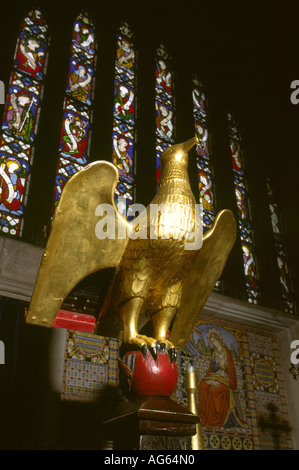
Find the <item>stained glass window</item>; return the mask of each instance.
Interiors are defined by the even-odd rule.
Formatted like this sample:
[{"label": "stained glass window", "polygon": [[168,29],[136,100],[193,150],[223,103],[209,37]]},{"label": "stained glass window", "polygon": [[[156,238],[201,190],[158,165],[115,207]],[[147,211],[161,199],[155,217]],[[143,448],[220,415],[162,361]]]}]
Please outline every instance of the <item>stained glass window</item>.
[{"label": "stained glass window", "polygon": [[242,150],[241,136],[237,124],[229,113],[228,115],[230,148],[231,152],[235,193],[238,212],[238,221],[239,231],[242,249],[243,260],[247,298],[250,303],[258,303],[259,299],[259,288],[257,266],[255,254],[255,250],[251,218],[249,201],[244,169],[244,164]]},{"label": "stained glass window", "polygon": [[133,34],[128,24],[124,22],[120,27],[117,36],[117,43],[115,65],[114,98],[113,123],[112,148],[112,160],[119,172],[119,181],[115,193],[115,200],[121,213],[129,217],[128,209],[134,201],[134,192],[135,188],[134,173],[135,162],[136,116],[136,54]]},{"label": "stained glass window", "polygon": [[203,224],[203,230],[205,231],[211,228],[216,215],[215,202],[215,194],[213,184],[213,178],[209,145],[209,134],[207,122],[207,106],[206,99],[202,84],[197,77],[193,77],[192,85],[193,85],[192,93],[193,103],[193,112],[195,131],[198,138],[198,143],[196,147],[197,157],[197,168],[199,191],[199,201],[202,206],[203,214],[202,220]]},{"label": "stained glass window", "polygon": [[279,209],[269,178],[267,181],[267,192],[269,200],[269,207],[271,215],[272,228],[277,259],[283,304],[284,311],[288,313],[295,313],[295,305],[293,299],[293,291],[291,278],[288,263],[288,259],[282,228],[281,218]]},{"label": "stained glass window", "polygon": [[160,166],[160,156],[164,150],[166,148],[174,143],[174,113],[175,109],[174,96],[174,92],[173,73],[171,67],[171,60],[169,55],[162,44],[161,44],[156,53],[155,88],[155,99],[156,121],[156,182],[158,183],[161,171]]},{"label": "stained glass window", "polygon": [[49,44],[48,28],[39,9],[34,9],[27,14],[22,24],[15,52],[13,69],[10,79],[8,93],[2,127],[2,132],[0,144],[0,232],[16,236],[22,236],[24,218],[24,211],[28,195],[31,167],[33,160],[35,141],[37,133],[46,69]]},{"label": "stained glass window", "polygon": [[96,63],[96,43],[95,30],[92,21],[87,12],[81,12],[75,21],[73,28],[71,51],[69,62],[67,81],[63,106],[63,121],[59,149],[59,160],[56,175],[54,201],[54,207],[55,209],[64,186],[71,176],[76,173],[86,165],[88,158],[91,134],[92,114],[92,104],[94,92],[95,71]]}]

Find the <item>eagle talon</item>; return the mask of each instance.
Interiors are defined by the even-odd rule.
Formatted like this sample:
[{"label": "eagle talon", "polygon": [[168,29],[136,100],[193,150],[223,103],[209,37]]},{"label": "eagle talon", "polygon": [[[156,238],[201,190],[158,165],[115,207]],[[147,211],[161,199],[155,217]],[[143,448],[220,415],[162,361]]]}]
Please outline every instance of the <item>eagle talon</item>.
[{"label": "eagle talon", "polygon": [[159,338],[157,341],[159,342],[162,352],[165,352],[166,350],[175,349],[175,348],[172,342],[164,338]]},{"label": "eagle talon", "polygon": [[168,352],[170,360],[171,363],[175,362],[177,355],[177,354],[174,348],[172,348],[168,350]]},{"label": "eagle talon", "polygon": [[142,353],[144,360],[147,354],[148,349],[146,344],[143,344],[140,349],[141,349],[141,350]]},{"label": "eagle talon", "polygon": [[157,359],[157,347],[152,347],[151,349],[150,347],[150,352],[152,356],[156,363]]}]

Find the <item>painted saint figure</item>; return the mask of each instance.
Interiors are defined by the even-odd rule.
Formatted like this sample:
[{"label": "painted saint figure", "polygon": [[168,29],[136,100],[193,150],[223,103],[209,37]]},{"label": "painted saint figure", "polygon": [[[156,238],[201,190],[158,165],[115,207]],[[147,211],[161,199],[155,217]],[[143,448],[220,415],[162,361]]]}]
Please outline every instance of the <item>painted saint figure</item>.
[{"label": "painted saint figure", "polygon": [[17,95],[12,93],[10,98],[10,102],[8,108],[4,125],[8,132],[20,137],[27,143],[32,140],[32,130],[34,125],[34,121],[31,109],[35,102],[34,98],[27,95],[21,93]]},{"label": "painted saint figure", "polygon": [[242,243],[243,260],[244,266],[244,271],[246,283],[247,287],[249,287],[251,296],[253,296],[249,298],[250,303],[252,300],[255,304],[258,296],[258,292],[256,291],[257,287],[257,276],[256,267],[252,252],[248,246],[244,243]]},{"label": "painted saint figure", "polygon": [[197,88],[194,88],[192,92],[192,94],[193,102],[197,109],[203,117],[205,117],[207,113],[206,112],[204,103],[205,101],[205,97],[204,93],[200,92]]},{"label": "painted saint figure", "polygon": [[235,189],[235,191],[237,206],[239,212],[239,216],[241,219],[245,219],[243,221],[244,226],[248,224],[248,214],[246,202],[245,198],[245,194],[244,189],[236,186]]},{"label": "painted saint figure", "polygon": [[21,200],[23,193],[24,189],[18,174],[22,169],[20,164],[18,160],[12,157],[8,157],[6,161],[0,164],[0,210],[5,212],[9,212],[14,215],[23,215],[23,208],[21,204]]},{"label": "painted saint figure", "polygon": [[205,156],[209,154],[208,147],[208,130],[198,123],[197,122],[195,126],[196,128],[196,132],[199,140],[198,144],[196,148],[196,151],[199,156]]},{"label": "painted saint figure", "polygon": [[92,75],[87,71],[85,66],[81,65],[77,65],[76,69],[72,72],[69,78],[69,87],[67,91],[71,94],[71,96],[81,101],[85,102],[89,104],[91,103],[90,96],[91,85]]},{"label": "painted saint figure", "polygon": [[162,139],[167,139],[170,141],[172,141],[173,126],[172,121],[173,114],[172,111],[162,104],[161,104],[156,105],[157,112],[156,119],[157,132]]},{"label": "painted saint figure", "polygon": [[274,205],[270,204],[269,205],[271,213],[271,217],[272,227],[274,234],[280,234],[279,225],[279,221]]},{"label": "painted saint figure", "polygon": [[86,160],[84,154],[86,147],[87,143],[85,133],[85,129],[88,123],[82,120],[77,116],[69,114],[65,120],[64,127],[64,131],[62,139],[62,145],[60,151],[63,156],[70,157],[70,156],[74,157],[77,163],[85,164]]},{"label": "painted saint figure", "polygon": [[133,103],[134,97],[134,93],[126,87],[122,85],[120,86],[116,85],[116,93],[114,103],[115,101],[115,116],[128,121],[133,119],[134,111],[134,107]]},{"label": "painted saint figure", "polygon": [[119,137],[114,136],[113,141],[113,149],[112,158],[113,164],[117,167],[120,176],[124,177],[130,181],[132,181],[131,171],[132,165],[132,159],[129,154],[128,149],[130,145],[128,141],[122,136],[117,136]]},{"label": "painted saint figure", "polygon": [[76,23],[74,29],[74,42],[79,46],[87,50],[91,53],[94,53],[94,49],[95,37],[94,33],[91,32],[88,27],[87,28],[84,24]]},{"label": "painted saint figure", "polygon": [[158,60],[157,64],[157,68],[155,73],[156,77],[156,83],[159,87],[160,86],[166,90],[166,91],[171,92],[171,74],[169,70],[167,70],[167,66],[163,60]]},{"label": "painted saint figure", "polygon": [[237,410],[236,401],[233,391],[237,391],[237,381],[235,369],[231,354],[224,342],[220,331],[215,328],[209,328],[207,335],[208,341],[213,350],[212,356],[208,370],[205,377],[201,381],[199,385],[199,413],[202,426],[221,427],[247,426],[245,422],[241,419]]},{"label": "painted saint figure", "polygon": [[33,37],[26,37],[22,39],[16,58],[18,68],[23,70],[26,72],[39,77],[43,66],[45,51],[39,50],[41,46],[38,40]]},{"label": "painted saint figure", "polygon": [[199,171],[199,192],[202,199],[202,204],[204,209],[210,212],[213,212],[213,194],[211,190],[212,184],[212,182],[203,171]]},{"label": "painted saint figure", "polygon": [[233,139],[230,144],[231,152],[233,160],[233,169],[238,172],[242,172],[242,164],[240,152],[240,145],[236,142]]},{"label": "painted saint figure", "polygon": [[117,63],[127,68],[128,69],[132,69],[135,61],[135,53],[129,41],[125,38],[121,38],[118,42],[117,57]]}]

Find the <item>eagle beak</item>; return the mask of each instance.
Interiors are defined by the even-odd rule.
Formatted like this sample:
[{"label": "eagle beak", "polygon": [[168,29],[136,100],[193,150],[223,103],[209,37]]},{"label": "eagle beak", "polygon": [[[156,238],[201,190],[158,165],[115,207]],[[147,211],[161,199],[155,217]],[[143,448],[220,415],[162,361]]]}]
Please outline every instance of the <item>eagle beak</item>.
[{"label": "eagle beak", "polygon": [[196,136],[192,138],[187,141],[183,144],[184,148],[184,151],[187,152],[196,144],[199,142],[198,137]]}]

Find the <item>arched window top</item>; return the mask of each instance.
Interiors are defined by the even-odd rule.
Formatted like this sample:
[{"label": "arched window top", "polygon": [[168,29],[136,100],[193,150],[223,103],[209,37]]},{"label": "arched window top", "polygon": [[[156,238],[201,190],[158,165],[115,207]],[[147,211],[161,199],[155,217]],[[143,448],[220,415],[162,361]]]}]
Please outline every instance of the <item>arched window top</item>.
[{"label": "arched window top", "polygon": [[18,39],[14,62],[14,68],[23,73],[39,81],[41,81],[44,77],[46,72],[47,58],[47,52],[49,44],[48,31],[48,27],[40,9],[33,9],[25,17],[21,26],[21,31]]},{"label": "arched window top", "polygon": [[90,16],[87,11],[85,11],[80,13],[74,22],[73,31],[71,53],[71,57],[75,60],[90,64],[94,66],[96,61],[96,41],[95,28],[92,20]]},{"label": "arched window top", "polygon": [[117,34],[117,48],[115,64],[117,66],[125,72],[131,72],[131,79],[135,82],[135,77],[134,75],[136,67],[136,57],[135,36],[133,31],[128,22],[122,21],[119,27]]}]

